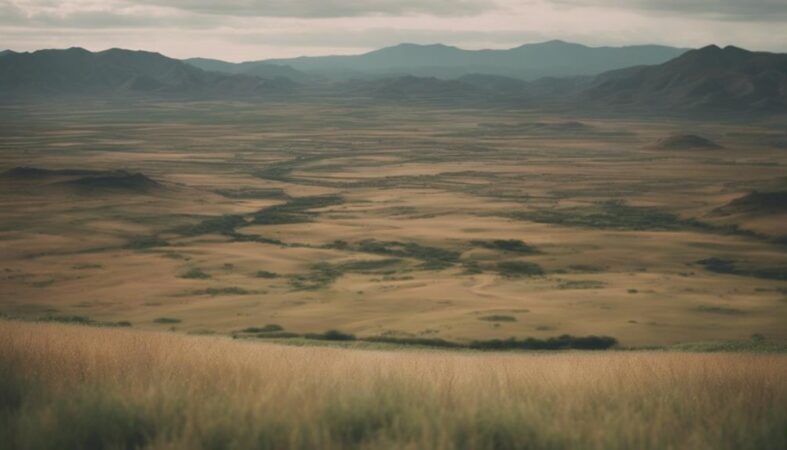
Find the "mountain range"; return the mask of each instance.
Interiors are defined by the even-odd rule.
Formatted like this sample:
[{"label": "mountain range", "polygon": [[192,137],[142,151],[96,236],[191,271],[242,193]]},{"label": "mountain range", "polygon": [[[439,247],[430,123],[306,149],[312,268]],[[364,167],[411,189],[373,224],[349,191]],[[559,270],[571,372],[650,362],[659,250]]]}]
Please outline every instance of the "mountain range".
[{"label": "mountain range", "polygon": [[114,49],[93,53],[81,48],[72,48],[64,50],[42,50],[30,53],[5,52],[0,55],[0,97],[30,97],[56,95],[127,95],[226,96],[255,94],[268,95],[293,89],[294,82],[287,79],[270,80],[252,76],[223,74],[216,72],[208,72],[157,53]]},{"label": "mountain range", "polygon": [[428,45],[402,44],[358,55],[307,57],[248,62],[235,64],[212,60],[208,61],[196,59],[186,61],[205,70],[217,70],[222,72],[251,74],[270,73],[276,67],[285,66],[300,73],[329,78],[362,78],[406,75],[452,79],[475,73],[499,75],[527,80],[532,80],[548,76],[557,77],[592,75],[611,70],[640,65],[663,63],[684,53],[687,49],[650,45],[619,47],[591,47],[556,40],[542,43],[526,44],[515,48],[502,50],[467,50],[441,44]]},{"label": "mountain range", "polygon": [[[298,59],[310,62],[293,67],[268,61],[236,64],[206,59],[176,60],[156,53],[115,49],[94,53],[78,48],[20,53],[7,51],[0,53],[0,97],[48,98],[54,95],[87,96],[136,96],[198,98],[288,99],[299,98],[364,98],[386,102],[456,103],[538,108],[554,107],[628,111],[677,112],[687,111],[787,113],[787,55],[713,46],[683,52],[666,62],[622,68],[597,74],[561,76],[566,70],[564,50],[583,52],[597,49],[558,42],[552,42],[503,51],[477,51],[470,54],[519,55],[553,49],[541,58],[510,58],[511,63],[546,71],[550,76],[532,80],[493,73],[504,65],[490,65],[465,73],[471,67],[459,64],[467,51],[445,46],[397,46],[353,58],[362,58],[363,63],[347,64],[347,69],[366,67],[397,67],[407,75],[373,75],[368,71],[358,78],[326,79],[324,74],[300,69],[334,57]],[[439,66],[458,68],[450,78],[424,76],[418,72],[428,60]],[[453,56],[442,59],[425,57],[433,51]],[[596,62],[593,68],[611,64],[613,57],[606,57],[603,62]],[[637,58],[653,57],[649,49]],[[404,64],[413,64],[411,74]],[[632,48],[618,49],[628,54]],[[617,56],[619,62],[630,57]]]}]

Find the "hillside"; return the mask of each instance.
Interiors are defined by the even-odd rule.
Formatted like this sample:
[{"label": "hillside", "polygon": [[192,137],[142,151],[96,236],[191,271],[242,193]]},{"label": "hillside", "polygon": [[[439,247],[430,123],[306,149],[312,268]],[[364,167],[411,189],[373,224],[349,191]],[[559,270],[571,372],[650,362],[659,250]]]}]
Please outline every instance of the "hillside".
[{"label": "hillside", "polygon": [[683,53],[685,49],[657,46],[602,47],[595,48],[559,41],[551,41],[537,44],[526,44],[515,48],[502,50],[467,50],[440,44],[429,45],[403,44],[358,55],[313,57],[267,60],[268,63],[286,65],[303,72],[340,77],[385,76],[408,75],[423,77],[456,78],[469,74],[482,73],[531,80],[543,77],[560,77],[597,74],[606,71],[645,64],[660,64]]},{"label": "hillside", "polygon": [[258,77],[220,74],[205,71],[171,58],[156,53],[115,49],[95,53],[79,48],[72,48],[64,50],[42,50],[30,53],[10,53],[0,58],[0,96],[24,96],[75,95],[86,96],[141,95],[200,96],[265,95],[292,91],[294,83],[288,80],[264,80]]},{"label": "hillside", "polygon": [[661,65],[637,67],[606,73],[597,77],[585,91],[580,94],[582,99],[604,107],[631,106],[646,109],[696,110],[773,111],[787,111],[787,54],[753,52],[730,46],[722,49],[716,46],[710,46],[692,51]]},{"label": "hillside", "polygon": [[239,63],[232,63],[214,59],[202,58],[191,58],[182,61],[188,64],[206,71],[217,72],[231,74],[239,74],[256,76],[261,78],[270,79],[286,78],[298,82],[306,82],[310,80],[310,76],[291,67],[284,65],[273,64],[260,61],[255,61]]}]

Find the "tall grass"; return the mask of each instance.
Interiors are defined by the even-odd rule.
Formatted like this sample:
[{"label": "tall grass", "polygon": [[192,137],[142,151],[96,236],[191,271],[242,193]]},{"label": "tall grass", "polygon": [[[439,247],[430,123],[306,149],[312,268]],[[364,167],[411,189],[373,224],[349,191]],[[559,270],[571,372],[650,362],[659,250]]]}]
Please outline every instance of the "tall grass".
[{"label": "tall grass", "polygon": [[380,351],[280,346],[216,338],[63,325],[0,322],[0,447],[16,449],[317,449],[584,449],[781,449],[787,447],[787,356],[777,354],[581,353],[507,354],[430,351]]}]

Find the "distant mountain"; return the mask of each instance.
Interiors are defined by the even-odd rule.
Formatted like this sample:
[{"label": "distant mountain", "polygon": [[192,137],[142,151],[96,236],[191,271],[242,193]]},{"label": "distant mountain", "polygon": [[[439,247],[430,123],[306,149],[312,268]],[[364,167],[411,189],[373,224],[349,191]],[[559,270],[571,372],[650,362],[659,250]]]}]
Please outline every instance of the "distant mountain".
[{"label": "distant mountain", "polygon": [[644,109],[694,110],[773,111],[787,112],[787,54],[753,52],[730,46],[723,49],[716,46],[709,46],[701,49],[690,51],[679,57],[661,65],[628,68],[603,74],[594,79],[581,95],[582,99],[606,107],[636,107]]},{"label": "distant mountain", "polygon": [[30,53],[9,53],[0,57],[0,96],[39,96],[62,95],[97,96],[118,95],[217,96],[249,96],[279,94],[289,92],[295,87],[292,81],[280,79],[273,81],[251,76],[229,75],[207,72],[182,62],[156,53],[115,49],[95,53],[79,48],[72,48],[65,50],[43,50]]},{"label": "distant mountain", "polygon": [[551,41],[537,44],[528,44],[505,50],[466,50],[440,44],[430,45],[402,44],[359,55],[343,56],[305,57],[264,61],[269,64],[286,65],[296,70],[317,75],[349,78],[410,75],[422,77],[457,78],[467,75],[479,73],[529,80],[545,77],[562,77],[599,74],[606,71],[639,65],[663,63],[684,53],[686,49],[650,45],[622,47],[591,47],[559,41]]},{"label": "distant mountain", "polygon": [[500,93],[457,80],[445,80],[432,77],[407,76],[384,78],[369,80],[353,80],[337,85],[335,94],[345,97],[364,97],[378,100],[413,103],[423,102],[428,103],[465,103],[469,101],[489,101]]},{"label": "distant mountain", "polygon": [[284,65],[273,64],[261,61],[256,61],[237,63],[233,63],[214,59],[200,58],[190,58],[182,61],[193,66],[203,70],[223,73],[252,75],[267,79],[286,78],[298,82],[306,82],[310,80],[310,76],[291,67]]}]

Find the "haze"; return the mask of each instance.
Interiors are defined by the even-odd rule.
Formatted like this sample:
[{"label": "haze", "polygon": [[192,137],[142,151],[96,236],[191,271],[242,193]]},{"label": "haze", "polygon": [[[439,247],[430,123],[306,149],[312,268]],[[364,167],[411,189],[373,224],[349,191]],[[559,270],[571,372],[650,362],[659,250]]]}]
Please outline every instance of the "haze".
[{"label": "haze", "polygon": [[380,0],[364,2],[345,0],[238,0],[219,2],[203,0],[0,0],[0,47],[21,51],[79,46],[95,51],[115,47],[157,51],[173,57],[209,57],[233,61],[299,56],[358,53],[403,42],[428,44],[438,42],[470,49],[515,47],[524,43],[558,39],[594,45],[662,44],[685,48],[697,48],[712,43],[723,45],[732,44],[754,50],[787,51],[787,10],[782,0],[693,0],[689,1],[623,0],[440,0],[425,2],[410,0]]}]

